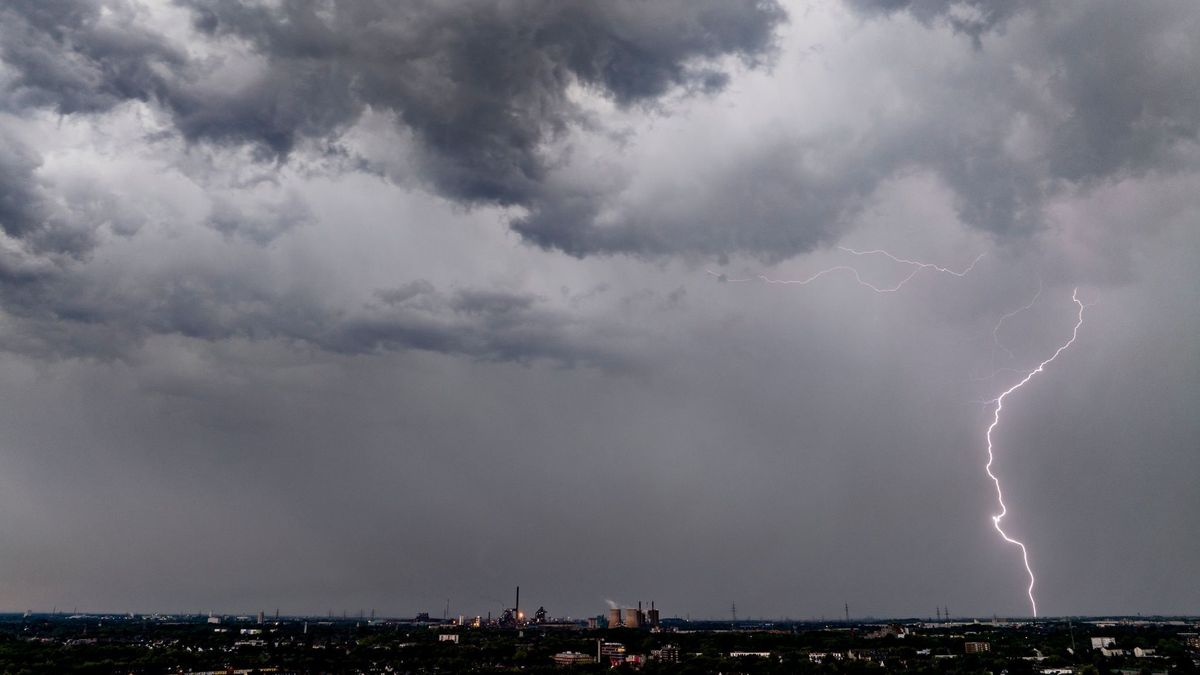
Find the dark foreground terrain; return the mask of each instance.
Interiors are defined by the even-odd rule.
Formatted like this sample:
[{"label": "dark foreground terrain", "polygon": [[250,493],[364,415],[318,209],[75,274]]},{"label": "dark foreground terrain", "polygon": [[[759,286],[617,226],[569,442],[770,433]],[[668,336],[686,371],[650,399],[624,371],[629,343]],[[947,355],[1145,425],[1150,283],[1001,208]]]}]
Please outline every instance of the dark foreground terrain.
[{"label": "dark foreground terrain", "polygon": [[1084,619],[1029,622],[959,621],[844,624],[664,621],[660,630],[588,629],[582,624],[529,625],[520,628],[462,627],[435,621],[225,617],[4,615],[0,617],[0,673],[431,673],[490,672],[799,673],[931,672],[944,673],[1200,673],[1200,620]]}]

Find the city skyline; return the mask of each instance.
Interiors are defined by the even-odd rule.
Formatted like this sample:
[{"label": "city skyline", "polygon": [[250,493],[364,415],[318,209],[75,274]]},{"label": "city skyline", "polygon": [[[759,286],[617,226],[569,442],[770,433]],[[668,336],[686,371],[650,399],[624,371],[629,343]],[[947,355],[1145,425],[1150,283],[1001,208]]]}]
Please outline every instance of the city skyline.
[{"label": "city skyline", "polygon": [[664,616],[829,616],[924,617],[938,607],[969,617],[1192,615],[1200,613],[1200,489],[1200,226],[1200,5],[1192,1],[754,0],[392,2],[180,0],[15,0],[0,4],[0,545],[0,610],[81,608],[118,612],[274,611],[295,615],[374,609],[392,616],[488,613],[509,606],[515,584],[555,616],[593,617],[609,605],[655,600]]}]

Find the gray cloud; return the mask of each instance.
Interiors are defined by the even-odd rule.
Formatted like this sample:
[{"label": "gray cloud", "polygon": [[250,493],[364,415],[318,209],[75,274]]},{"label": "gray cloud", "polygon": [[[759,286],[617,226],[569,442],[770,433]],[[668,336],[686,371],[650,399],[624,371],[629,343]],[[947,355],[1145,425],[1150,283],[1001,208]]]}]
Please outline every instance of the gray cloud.
[{"label": "gray cloud", "polygon": [[63,114],[102,112],[131,99],[144,100],[168,94],[170,71],[178,71],[185,63],[184,52],[166,42],[162,36],[140,26],[133,8],[128,3],[97,0],[17,0],[0,7],[0,54],[16,74],[3,101],[3,108],[50,107]]},{"label": "gray cloud", "polygon": [[[787,137],[721,167],[698,168],[714,184],[703,207],[622,214],[621,188],[608,181],[569,185],[555,175],[569,157],[549,148],[584,120],[567,91],[575,82],[626,106],[652,103],[673,88],[716,90],[729,79],[714,61],[730,54],[754,64],[766,55],[783,12],[773,4],[686,3],[666,5],[506,2],[464,5],[363,3],[190,3],[197,30],[217,46],[243,45],[263,60],[246,80],[227,86],[211,80],[224,57],[214,62],[190,61],[161,34],[102,18],[98,2],[62,1],[54,4],[16,3],[4,8],[12,40],[5,40],[5,59],[18,75],[10,86],[9,106],[50,106],[63,113],[105,110],[126,99],[155,100],[170,112],[177,130],[193,141],[252,144],[271,157],[284,158],[303,140],[331,144],[368,109],[390,112],[416,138],[416,177],[442,194],[468,204],[491,203],[524,207],[511,226],[534,244],[580,256],[596,253],[748,253],[778,260],[834,239],[882,180],[919,166],[934,170],[957,192],[962,220],[1013,241],[1041,229],[1046,198],[1138,171],[1193,166],[1198,114],[1194,43],[1186,38],[1198,21],[1190,4],[1179,2],[1138,9],[1123,3],[1060,4],[1051,9],[983,1],[851,2],[851,6],[873,18],[908,14],[933,28],[941,21],[977,39],[992,33],[962,68],[967,79],[905,93],[916,107],[959,103],[973,114],[950,120],[933,113],[923,123],[892,126],[885,120],[848,148],[852,160],[825,167],[828,141]],[[1018,125],[1030,128],[1045,140],[1033,155],[1014,153],[1010,140]],[[1001,38],[1013,62],[984,67]]]},{"label": "gray cloud", "polygon": [[[1030,99],[1015,97],[1007,116],[1030,115],[1047,126],[1053,142],[1044,149],[1050,176],[1073,181],[1110,177],[1155,166],[1168,169],[1174,162],[1167,161],[1181,142],[1195,141],[1200,130],[1199,77],[1192,66],[1198,57],[1195,41],[1188,39],[1200,21],[1194,5],[1186,2],[1163,2],[1150,7],[1134,7],[1122,2],[1064,3],[1046,7],[1019,2],[923,0],[851,0],[850,5],[870,14],[904,11],[927,23],[944,20],[977,36],[1002,27],[1011,18],[1024,14],[1027,22],[1009,29],[1026,36],[1018,41],[1024,49],[1013,66],[1027,69],[1043,81],[1059,108],[1055,120],[1047,119],[1049,110],[1032,108]],[[985,58],[990,47],[982,47],[978,58]],[[986,154],[1000,155],[999,148],[991,148]]]},{"label": "gray cloud", "polygon": [[376,293],[384,306],[369,303],[357,312],[330,307],[321,297],[302,292],[277,292],[264,287],[252,276],[230,269],[207,269],[139,279],[135,287],[113,279],[104,280],[63,273],[32,283],[8,286],[5,297],[11,324],[2,344],[9,350],[50,358],[94,357],[125,358],[140,348],[145,339],[155,335],[178,336],[206,341],[259,340],[309,345],[334,354],[357,355],[402,350],[420,350],[487,360],[531,363],[541,361],[567,366],[582,365],[621,370],[632,365],[632,357],[621,348],[616,333],[542,303],[541,299],[529,294],[469,288],[442,294],[424,279]]},{"label": "gray cloud", "polygon": [[943,20],[956,30],[970,35],[978,44],[981,36],[1014,15],[1034,5],[1023,0],[1012,0],[1007,2],[1000,0],[847,0],[847,4],[858,11],[871,15],[887,14],[902,11],[907,12],[924,23],[929,24]]},{"label": "gray cloud", "polygon": [[241,206],[229,199],[216,196],[210,218],[210,224],[219,231],[230,236],[240,236],[257,243],[265,245],[292,228],[304,225],[311,222],[312,215],[306,204],[297,193],[289,193],[277,202],[255,203],[247,207]]},{"label": "gray cloud", "polygon": [[1096,7],[1058,8],[1057,21],[1042,27],[1046,47],[1044,54],[1052,73],[1049,83],[1071,107],[1056,132],[1047,153],[1052,175],[1069,180],[1086,181],[1153,171],[1171,171],[1195,166],[1196,142],[1200,137],[1200,73],[1193,67],[1200,58],[1200,47],[1190,37],[1200,30],[1200,14],[1193,3],[1169,2],[1141,8],[1110,1]]},{"label": "gray cloud", "polygon": [[552,191],[512,227],[533,242],[580,256],[592,253],[630,253],[656,255],[748,253],[769,260],[789,257],[837,239],[883,182],[915,170],[934,171],[955,193],[959,218],[1009,245],[1034,246],[1031,235],[1046,228],[1045,207],[1053,199],[1144,173],[1194,170],[1200,161],[1196,143],[1200,129],[1195,41],[1189,39],[1200,19],[1192,3],[1166,3],[1143,9],[1123,3],[1062,3],[1036,10],[1017,3],[915,3],[851,3],[876,21],[902,10],[933,28],[942,20],[975,38],[986,37],[941,79],[892,72],[885,63],[878,73],[854,73],[851,77],[888,76],[904,86],[897,94],[904,105],[923,112],[920,117],[889,119],[885,116],[863,131],[834,130],[819,138],[775,137],[716,166],[676,167],[691,179],[698,175],[709,189],[676,193],[667,190],[654,203],[622,204],[621,188],[575,188]]},{"label": "gray cloud", "polygon": [[97,230],[107,227],[116,234],[127,235],[135,232],[142,218],[137,212],[123,208],[117,199],[87,181],[55,187],[47,184],[37,173],[43,163],[40,154],[0,125],[0,228],[14,240],[14,250],[21,249],[27,257],[42,258],[45,263],[56,260],[61,263],[84,256],[95,246]]},{"label": "gray cloud", "polygon": [[484,289],[459,289],[448,295],[439,292],[426,280],[419,280],[396,287],[377,291],[375,295],[387,305],[386,310],[365,317],[348,320],[320,338],[318,343],[334,352],[351,354],[402,349],[417,349],[469,356],[485,360],[528,362],[546,360],[563,365],[589,365],[618,369],[632,365],[630,359],[603,341],[589,337],[597,329],[561,313],[541,306],[542,299],[530,294]]},{"label": "gray cloud", "polygon": [[[619,204],[620,196],[611,192],[565,189],[552,193],[526,216],[514,220],[511,227],[533,243],[581,257],[596,253],[627,253],[649,256],[748,253],[773,262],[836,240],[868,195],[887,174],[888,158],[880,151],[871,160],[882,168],[864,164],[859,170],[833,174],[820,168],[828,147],[825,142],[808,144],[792,139],[770,139],[716,166],[673,167],[681,177],[653,197],[630,206]],[[602,223],[597,221],[605,209],[619,214]],[[696,192],[696,182],[712,187]]]},{"label": "gray cloud", "polygon": [[10,134],[0,132],[0,224],[6,233],[14,237],[23,237],[39,229],[47,220],[45,199],[36,181],[35,172],[41,162],[38,155]]},{"label": "gray cloud", "polygon": [[[678,86],[714,90],[725,83],[725,74],[701,62],[734,53],[753,60],[769,47],[772,28],[783,12],[769,1],[733,6],[717,2],[675,2],[653,6],[627,2],[605,5],[588,3],[502,2],[477,4],[289,3],[275,7],[224,2],[195,4],[198,28],[214,36],[232,36],[249,41],[269,62],[260,83],[218,106],[202,100],[175,105],[178,127],[189,137],[253,139],[284,155],[299,138],[327,134],[354,119],[364,105],[392,111],[421,140],[423,176],[442,193],[461,200],[525,204],[539,194],[552,160],[542,149],[548,140],[562,134],[578,115],[566,92],[573,81],[592,87],[625,106],[651,100]],[[304,117],[279,119],[279,113]]]},{"label": "gray cloud", "polygon": [[[103,39],[95,5],[70,5],[68,28],[28,50],[41,58],[14,52],[8,60],[22,73],[18,90],[38,92],[17,99],[30,104],[54,102],[59,111],[95,110],[117,103],[120,93],[132,98],[155,98],[171,109],[178,129],[189,139],[223,142],[252,142],[276,155],[286,155],[302,138],[332,138],[369,106],[392,111],[421,141],[421,176],[443,194],[466,201],[529,205],[542,218],[567,219],[560,199],[544,184],[553,160],[542,148],[579,116],[567,95],[567,86],[576,81],[610,96],[623,106],[650,101],[676,86],[719,89],[726,76],[702,62],[733,53],[754,61],[770,46],[772,28],[783,16],[778,6],[765,2],[734,6],[715,2],[664,5],[506,2],[462,5],[365,3],[288,3],[275,7],[228,2],[196,4],[197,27],[212,35],[249,41],[268,64],[254,80],[233,90],[192,86],[187,76],[167,79],[131,66],[105,72],[112,40]],[[171,51],[143,32],[116,54],[121,65],[143,47],[142,66],[152,59],[179,66]],[[44,72],[35,65],[48,61],[80,61],[89,72],[71,77]],[[42,36],[49,11],[18,6],[8,11],[31,14],[26,32]],[[548,242],[564,248],[573,246],[566,235]]]},{"label": "gray cloud", "polygon": [[705,62],[732,54],[754,61],[770,46],[773,26],[784,17],[773,1],[731,6],[720,2],[673,2],[668,5],[523,2],[394,4],[385,2],[250,4],[237,2],[193,3],[196,28],[218,40],[247,41],[267,62],[254,80],[232,89],[199,85],[207,65],[186,62],[180,50],[153,32],[102,17],[101,8],[130,9],[97,0],[58,0],[53,3],[17,2],[5,6],[5,61],[17,72],[8,103],[17,106],[50,106],[63,113],[104,111],[128,99],[157,100],[173,113],[177,127],[188,139],[255,143],[277,156],[287,155],[300,139],[327,137],[356,119],[366,105],[391,110],[422,140],[426,178],[445,194],[470,201],[525,202],[536,193],[550,161],[540,148],[576,118],[566,90],[573,81],[593,87],[625,106],[650,101],[676,86],[713,91],[726,84],[726,74]]},{"label": "gray cloud", "polygon": [[[516,205],[540,210],[557,156],[546,147],[584,119],[567,90],[576,83],[625,106],[648,104],[673,89],[715,92],[728,81],[717,60],[731,55],[753,64],[768,51],[783,11],[773,3],[672,2],[668,5],[528,2],[394,4],[385,2],[189,3],[197,32],[218,55],[205,59],[144,24],[144,9],[124,1],[60,0],[7,3],[0,11],[0,56],[11,71],[2,106],[18,115],[45,108],[61,115],[101,114],[132,100],[159,106],[187,142],[223,146],[250,145],[259,159],[284,164],[302,142],[323,144],[320,152],[345,155],[335,142],[367,110],[388,111],[417,139],[416,176],[436,191],[462,203]],[[158,331],[212,339],[236,335],[286,335],[342,349],[413,346],[520,360],[536,355],[561,327],[546,312],[531,312],[532,299],[462,293],[440,308],[482,323],[477,336],[456,344],[449,334],[466,325],[370,319],[345,328],[316,306],[301,310],[237,285],[241,277],[205,272],[125,294],[96,294],[85,279],[64,268],[65,277],[43,288],[6,296],[14,315],[74,319],[96,328],[112,322],[114,333],[140,335]],[[81,211],[63,212],[46,193],[35,174],[41,157],[14,138],[6,137],[1,169],[0,226],[31,249],[85,256],[97,245],[99,230],[135,233],[144,216],[117,208],[117,201],[100,194],[86,195]],[[306,205],[295,193],[278,200],[244,199],[212,186],[209,224],[220,232],[265,245],[309,218]],[[574,360],[570,349],[561,345],[551,349],[557,359]],[[488,339],[487,329],[507,336],[503,346]],[[250,74],[228,82],[230,67]],[[239,63],[239,49],[254,55]]]}]

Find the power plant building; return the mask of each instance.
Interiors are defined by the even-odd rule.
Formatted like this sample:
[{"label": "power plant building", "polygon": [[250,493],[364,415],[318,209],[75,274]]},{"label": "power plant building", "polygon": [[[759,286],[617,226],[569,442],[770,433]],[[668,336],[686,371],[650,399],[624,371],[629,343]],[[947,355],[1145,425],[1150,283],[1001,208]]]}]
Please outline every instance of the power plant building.
[{"label": "power plant building", "polygon": [[623,626],[627,628],[640,628],[642,623],[642,613],[640,609],[630,608],[624,609],[624,619]]},{"label": "power plant building", "polygon": [[627,628],[658,628],[660,621],[660,613],[651,601],[651,608],[647,611],[643,611],[641,601],[636,608],[625,608],[613,607],[609,609],[608,618],[608,628],[622,627]]}]

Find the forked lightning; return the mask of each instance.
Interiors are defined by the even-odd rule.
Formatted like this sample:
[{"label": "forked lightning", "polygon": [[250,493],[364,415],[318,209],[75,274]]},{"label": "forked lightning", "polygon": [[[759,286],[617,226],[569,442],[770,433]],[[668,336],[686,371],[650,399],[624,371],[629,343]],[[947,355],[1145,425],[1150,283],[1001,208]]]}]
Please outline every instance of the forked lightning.
[{"label": "forked lightning", "polygon": [[993,433],[999,424],[1004,402],[1008,396],[1025,385],[1036,375],[1044,371],[1046,367],[1075,342],[1082,324],[1085,305],[1078,298],[1078,289],[1073,290],[1072,299],[1078,307],[1077,319],[1070,339],[1060,346],[1052,355],[1026,374],[1023,378],[992,401],[995,405],[992,422],[986,430],[987,460],[985,471],[995,485],[1000,512],[992,516],[993,525],[1004,540],[1020,548],[1025,569],[1029,578],[1027,592],[1033,616],[1037,617],[1038,613],[1034,590],[1036,579],[1029,560],[1028,550],[1025,544],[1006,533],[1000,524],[1008,511],[1004,499],[999,478],[993,473],[992,468],[995,459],[993,437]]}]

